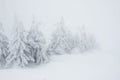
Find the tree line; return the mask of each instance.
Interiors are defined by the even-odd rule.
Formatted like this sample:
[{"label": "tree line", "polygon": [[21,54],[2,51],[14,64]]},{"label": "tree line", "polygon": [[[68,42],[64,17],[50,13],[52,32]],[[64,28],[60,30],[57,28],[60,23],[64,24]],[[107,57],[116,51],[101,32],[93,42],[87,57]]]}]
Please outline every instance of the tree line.
[{"label": "tree line", "polygon": [[[29,67],[35,65],[40,65],[49,62],[52,55],[73,54],[72,53],[72,51],[75,49],[79,49],[77,50],[81,53],[83,53],[90,50],[94,49],[96,46],[96,42],[94,38],[86,34],[86,33],[85,29],[81,29],[83,30],[78,33],[80,34],[74,35],[69,31],[67,31],[64,27],[64,20],[61,20],[58,27],[57,28],[52,34],[52,38],[49,44],[47,45],[46,46],[47,42],[45,38],[43,33],[38,29],[40,25],[33,20],[32,23],[31,28],[29,31],[25,31],[24,28],[23,24],[19,21],[16,21],[15,24],[15,30],[13,39],[11,42],[5,34],[4,31],[0,30],[0,67],[3,68],[9,68],[14,66],[25,67]],[[0,24],[0,28],[2,29],[2,24]]]}]

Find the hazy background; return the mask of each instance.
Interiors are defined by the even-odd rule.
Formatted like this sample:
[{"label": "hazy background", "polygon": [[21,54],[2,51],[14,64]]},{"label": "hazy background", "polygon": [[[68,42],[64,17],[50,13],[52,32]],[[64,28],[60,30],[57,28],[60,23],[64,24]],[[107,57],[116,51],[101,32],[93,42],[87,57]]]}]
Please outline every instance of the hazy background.
[{"label": "hazy background", "polygon": [[[3,23],[5,30],[9,37],[11,36],[12,28],[14,24],[14,20],[15,16],[17,16],[19,20],[23,22],[25,29],[29,29],[32,21],[32,16],[34,15],[36,19],[37,22],[41,22],[42,24],[41,28],[46,36],[48,36],[51,31],[56,27],[55,24],[60,21],[61,17],[64,17],[65,22],[68,29],[74,32],[76,32],[79,28],[80,27],[84,25],[85,26],[87,31],[95,35],[96,38],[100,46],[100,49],[98,53],[94,54],[98,56],[90,57],[89,58],[90,55],[86,57],[85,56],[81,56],[81,63],[83,60],[87,60],[92,59],[90,60],[94,62],[89,62],[85,65],[89,67],[80,67],[76,73],[73,71],[73,77],[75,74],[79,75],[75,78],[77,79],[71,78],[69,79],[74,80],[81,80],[79,79],[86,80],[99,80],[97,77],[93,78],[95,76],[101,77],[100,78],[100,80],[115,80],[119,80],[120,78],[120,0],[0,0],[0,22]],[[8,80],[12,76],[14,75],[9,76],[11,73],[5,69],[5,73],[4,71],[0,72],[0,79],[3,80]],[[85,68],[85,70],[89,69],[90,65],[87,64],[92,64],[97,65],[93,70],[93,75],[89,76],[90,74],[87,73],[92,72],[90,71],[79,71],[80,68]],[[86,77],[88,76],[90,77],[89,79],[85,79],[80,77],[79,74],[81,74],[87,72],[83,75]],[[68,77],[64,79],[64,76],[62,76],[61,80],[68,80]],[[53,78],[50,79],[48,78],[44,80],[52,80]],[[70,69],[75,69],[77,70],[74,66],[73,68]],[[35,74],[33,74],[28,72],[29,74],[33,75]],[[56,78],[55,78],[55,80],[60,80]],[[79,59],[78,61],[77,65],[79,63]],[[38,74],[36,75],[39,75],[39,73],[37,70]],[[59,79],[60,76],[57,75]],[[53,70],[49,71],[51,73],[52,71]],[[103,69],[103,72],[99,71],[101,70],[102,71]],[[110,74],[109,70],[110,71],[112,72]],[[7,76],[8,76],[10,77],[8,79]],[[2,77],[5,76],[6,78]],[[14,79],[15,77],[11,78]],[[96,62],[93,61],[96,60]],[[15,74],[14,71],[13,74]],[[97,72],[99,73],[100,72],[98,75]],[[81,65],[80,63],[79,66]],[[68,73],[67,76],[69,75]]]}]

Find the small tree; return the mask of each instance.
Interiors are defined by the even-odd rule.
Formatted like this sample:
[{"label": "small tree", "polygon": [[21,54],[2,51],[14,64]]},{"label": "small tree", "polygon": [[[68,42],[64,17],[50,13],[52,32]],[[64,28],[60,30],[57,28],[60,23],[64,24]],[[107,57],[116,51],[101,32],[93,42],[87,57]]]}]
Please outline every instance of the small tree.
[{"label": "small tree", "polygon": [[96,41],[94,37],[90,35],[89,36],[85,30],[85,27],[81,27],[83,28],[79,31],[78,36],[79,44],[78,45],[80,52],[84,52],[94,49],[96,46]]},{"label": "small tree", "polygon": [[4,34],[4,32],[1,22],[0,25],[0,29],[1,27],[0,32],[0,67],[1,67],[5,66],[6,62],[6,57],[8,56],[9,52],[8,44],[9,44],[7,36]]},{"label": "small tree", "polygon": [[29,61],[34,61],[34,60],[30,54],[29,54],[26,43],[26,38],[24,33],[23,24],[19,22],[17,22],[15,26],[16,27],[15,30],[15,35],[10,47],[10,53],[7,58],[6,61],[7,59],[7,65],[14,64],[18,65],[19,66],[24,67],[28,65],[29,63]]},{"label": "small tree", "polygon": [[48,57],[45,51],[45,46],[46,42],[44,37],[42,33],[42,32],[39,31],[38,27],[40,24],[35,22],[35,20],[33,19],[31,28],[28,34],[27,38],[29,51],[32,56],[34,59],[34,63],[39,64],[46,62],[48,59]]}]

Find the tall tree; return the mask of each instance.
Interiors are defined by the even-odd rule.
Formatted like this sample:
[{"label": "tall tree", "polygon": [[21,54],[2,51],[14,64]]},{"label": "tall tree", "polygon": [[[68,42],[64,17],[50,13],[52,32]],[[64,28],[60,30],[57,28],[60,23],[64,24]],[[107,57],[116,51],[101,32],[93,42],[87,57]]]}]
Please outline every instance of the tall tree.
[{"label": "tall tree", "polygon": [[10,53],[7,58],[6,61],[7,59],[7,65],[13,64],[17,65],[21,67],[24,67],[28,65],[29,63],[29,61],[34,61],[34,59],[32,57],[29,53],[27,48],[26,39],[24,32],[23,24],[20,22],[16,22],[15,25],[15,35],[10,47]]},{"label": "tall tree", "polygon": [[32,25],[27,37],[28,45],[30,54],[31,54],[34,59],[34,63],[39,64],[46,62],[48,59],[48,57],[45,51],[45,47],[46,41],[42,33],[42,32],[39,31],[39,28],[38,28],[40,24],[35,22],[35,20],[33,17]]},{"label": "tall tree", "polygon": [[73,38],[71,34],[69,34],[71,33],[67,31],[63,28],[65,27],[63,17],[58,25],[58,27],[54,33],[53,32],[51,43],[48,50],[48,53],[51,54],[53,53],[58,54],[70,53],[71,49],[72,51],[73,45],[71,45],[72,43],[72,38]]},{"label": "tall tree", "polygon": [[7,57],[9,53],[9,49],[8,46],[9,44],[7,36],[4,34],[4,29],[3,31],[2,23],[0,23],[0,67],[1,67],[5,66],[6,62],[6,57]]}]

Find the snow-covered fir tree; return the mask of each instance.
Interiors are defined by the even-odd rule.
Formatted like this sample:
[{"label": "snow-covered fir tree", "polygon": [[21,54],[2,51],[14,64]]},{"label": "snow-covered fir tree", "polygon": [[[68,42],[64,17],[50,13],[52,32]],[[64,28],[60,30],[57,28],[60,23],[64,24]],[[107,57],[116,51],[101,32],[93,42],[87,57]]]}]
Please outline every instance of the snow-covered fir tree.
[{"label": "snow-covered fir tree", "polygon": [[51,54],[49,55],[56,53],[54,54],[59,54],[70,53],[70,51],[75,47],[72,45],[73,39],[72,41],[73,37],[70,32],[69,32],[64,29],[65,25],[64,27],[64,21],[62,17],[60,24],[59,22],[59,25],[55,32],[53,33],[51,43],[48,50],[48,54]]},{"label": "snow-covered fir tree", "polygon": [[10,65],[16,65],[22,67],[24,67],[28,65],[29,63],[29,61],[34,61],[33,57],[29,54],[29,50],[27,48],[26,39],[24,30],[23,25],[21,22],[16,21],[15,26],[15,33],[13,34],[15,34],[10,46],[10,53],[7,58],[6,61],[7,59],[7,66]]},{"label": "snow-covered fir tree", "polygon": [[96,41],[94,37],[90,35],[89,36],[85,30],[85,27],[83,25],[82,30],[81,28],[77,36],[79,38],[75,40],[79,40],[79,43],[77,45],[81,53],[82,52],[86,52],[86,51],[94,49],[96,46]]},{"label": "snow-covered fir tree", "polygon": [[2,26],[2,23],[0,23],[0,67],[4,67],[6,63],[6,57],[8,56],[9,52],[9,46],[8,48],[9,42],[7,37],[4,33],[4,30]]},{"label": "snow-covered fir tree", "polygon": [[34,59],[34,63],[37,64],[41,64],[47,62],[48,58],[48,57],[45,50],[46,41],[41,31],[39,31],[39,28],[38,28],[40,24],[35,22],[35,21],[34,17],[33,19],[30,31],[29,30],[27,38],[29,51],[32,56]]}]

